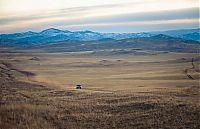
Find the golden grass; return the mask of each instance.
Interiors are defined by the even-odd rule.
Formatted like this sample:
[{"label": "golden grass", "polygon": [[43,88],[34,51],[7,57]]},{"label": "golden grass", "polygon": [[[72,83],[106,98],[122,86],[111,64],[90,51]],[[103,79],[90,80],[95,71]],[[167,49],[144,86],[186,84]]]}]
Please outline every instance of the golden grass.
[{"label": "golden grass", "polygon": [[[199,118],[200,114],[199,95],[199,73],[194,70],[188,72],[196,79],[192,80],[185,75],[184,70],[191,67],[191,63],[190,58],[198,56],[193,54],[182,54],[173,53],[149,56],[127,56],[110,57],[76,56],[63,54],[21,55],[13,56],[8,59],[5,57],[1,59],[5,62],[9,62],[15,67],[21,70],[36,73],[36,76],[30,77],[18,76],[20,72],[7,70],[6,72],[16,77],[17,80],[10,80],[5,78],[5,70],[0,73],[0,128],[5,129],[9,128],[14,129],[18,128],[23,129],[78,129],[86,129],[90,128],[95,129],[99,128],[108,129],[112,128],[121,129],[172,128],[176,129],[181,128],[199,129],[200,125]],[[82,90],[75,90],[74,85],[78,82],[84,84]],[[34,56],[40,57],[40,61],[29,60]],[[1,66],[6,68],[3,64]]]},{"label": "golden grass", "polygon": [[17,59],[22,62],[15,63],[16,67],[26,71],[30,71],[37,74],[32,78],[22,78],[25,80],[40,82],[43,84],[47,84],[53,87],[64,89],[73,89],[76,83],[80,83],[83,84],[85,90],[144,90],[144,87],[148,89],[163,88],[174,88],[182,86],[194,85],[198,83],[199,73],[194,71],[190,71],[192,75],[197,79],[193,80],[189,80],[187,76],[185,75],[184,70],[191,67],[191,59],[199,56],[197,54],[177,53],[172,53],[168,54],[163,54],[147,56],[107,56],[103,57],[91,56],[76,56],[64,54],[58,54],[34,55],[42,59],[39,61],[35,61],[29,60],[33,56],[23,56]]}]

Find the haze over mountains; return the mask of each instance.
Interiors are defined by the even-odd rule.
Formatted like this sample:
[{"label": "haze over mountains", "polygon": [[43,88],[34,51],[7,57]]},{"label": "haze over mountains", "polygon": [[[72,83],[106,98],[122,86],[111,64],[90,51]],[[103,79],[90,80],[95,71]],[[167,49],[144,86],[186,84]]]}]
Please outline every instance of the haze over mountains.
[{"label": "haze over mountains", "polygon": [[21,33],[7,34],[0,34],[0,46],[3,47],[17,48],[36,49],[41,51],[56,52],[66,52],[89,51],[95,51],[111,49],[123,49],[122,53],[127,53],[127,49],[131,49],[131,53],[133,49],[142,50],[164,51],[179,52],[198,52],[200,47],[199,38],[199,28],[197,29],[174,30],[158,32],[152,32],[130,33],[102,33],[90,31],[86,30],[87,31],[79,31],[73,32],[66,30],[61,30],[53,28],[49,28],[40,32],[34,32],[30,31]]}]

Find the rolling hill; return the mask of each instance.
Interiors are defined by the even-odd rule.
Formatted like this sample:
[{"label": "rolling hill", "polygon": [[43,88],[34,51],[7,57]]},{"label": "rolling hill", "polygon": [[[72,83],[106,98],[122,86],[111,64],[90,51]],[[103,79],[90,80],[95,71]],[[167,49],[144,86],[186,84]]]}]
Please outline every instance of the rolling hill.
[{"label": "rolling hill", "polygon": [[48,52],[72,52],[89,51],[93,51],[106,50],[111,49],[109,50],[122,49],[127,49],[148,50],[159,51],[180,52],[188,52],[197,53],[199,50],[200,46],[199,42],[191,40],[185,40],[180,38],[176,38],[160,34],[155,36],[149,37],[132,38],[126,39],[116,40],[112,39],[106,40],[86,41],[64,41],[49,43],[48,44],[34,45],[26,47],[26,49],[36,50]]}]

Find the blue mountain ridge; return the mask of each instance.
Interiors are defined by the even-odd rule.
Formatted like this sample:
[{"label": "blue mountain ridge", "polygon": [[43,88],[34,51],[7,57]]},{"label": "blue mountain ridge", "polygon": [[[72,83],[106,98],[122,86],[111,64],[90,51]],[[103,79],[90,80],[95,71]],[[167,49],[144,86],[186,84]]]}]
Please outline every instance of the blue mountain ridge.
[{"label": "blue mountain ridge", "polygon": [[62,30],[53,28],[49,28],[40,32],[34,32],[30,31],[26,32],[9,34],[1,34],[0,37],[0,41],[13,41],[17,43],[42,43],[55,42],[69,40],[88,41],[98,40],[111,39],[119,40],[122,39],[134,38],[149,37],[161,34],[178,38],[182,38],[186,40],[189,40],[200,41],[199,36],[199,28],[197,29],[193,29],[173,30],[168,31],[150,32],[130,33],[104,33],[94,32],[89,30],[81,31],[76,31],[74,32],[66,30]]}]

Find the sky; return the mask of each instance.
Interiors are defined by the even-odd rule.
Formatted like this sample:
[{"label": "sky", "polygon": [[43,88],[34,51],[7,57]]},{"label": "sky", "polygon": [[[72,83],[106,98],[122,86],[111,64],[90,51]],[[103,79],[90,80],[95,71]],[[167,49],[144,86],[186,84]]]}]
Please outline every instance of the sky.
[{"label": "sky", "polygon": [[56,28],[60,29],[73,31],[82,30],[89,30],[101,32],[133,32],[156,31],[178,29],[199,28],[199,0],[0,0],[0,33],[8,33],[30,31],[40,31],[49,28]]}]

